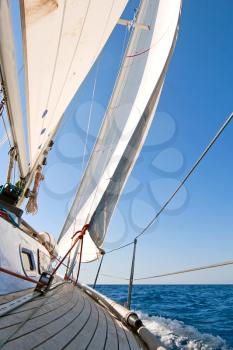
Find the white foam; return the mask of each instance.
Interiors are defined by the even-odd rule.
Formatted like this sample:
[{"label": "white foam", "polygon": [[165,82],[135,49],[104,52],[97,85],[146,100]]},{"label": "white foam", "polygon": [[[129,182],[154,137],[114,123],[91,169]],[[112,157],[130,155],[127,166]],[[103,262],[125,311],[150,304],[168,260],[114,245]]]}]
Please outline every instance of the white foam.
[{"label": "white foam", "polygon": [[220,336],[214,336],[210,334],[206,333],[201,333],[194,326],[185,325],[182,321],[174,320],[167,318],[157,316],[153,316],[149,317],[148,315],[141,312],[137,311],[138,316],[141,318],[145,326],[154,334],[159,337],[162,342],[168,349],[195,350],[227,350],[231,349],[226,343]]}]

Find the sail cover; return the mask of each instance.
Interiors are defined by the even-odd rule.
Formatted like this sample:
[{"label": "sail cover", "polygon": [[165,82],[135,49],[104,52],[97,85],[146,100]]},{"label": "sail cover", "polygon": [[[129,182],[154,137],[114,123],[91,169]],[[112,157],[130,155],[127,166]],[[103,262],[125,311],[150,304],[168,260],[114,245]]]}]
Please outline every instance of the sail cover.
[{"label": "sail cover", "polygon": [[[144,0],[141,4],[134,30],[129,43],[115,87],[96,143],[82,180],[72,207],[62,230],[59,241],[59,247],[61,256],[69,248],[72,234],[85,224],[89,223],[89,229],[84,241],[83,261],[90,261],[98,257],[98,250],[103,244],[108,224],[121,192],[142,147],[152,121],[159,98],[168,64],[176,40],[178,23],[181,4],[181,0]],[[150,30],[141,29],[141,25],[137,27],[137,23],[148,25]]]},{"label": "sail cover", "polygon": [[6,99],[6,104],[8,112],[8,116],[10,124],[14,145],[16,147],[18,156],[19,172],[22,177],[26,176],[28,172],[28,165],[25,142],[25,138],[23,124],[23,118],[22,114],[17,71],[17,66],[13,32],[10,9],[10,2],[6,0],[1,0],[0,3],[0,67],[1,81],[4,87]]},{"label": "sail cover", "polygon": [[47,1],[32,0],[21,0],[21,12],[25,59],[26,73],[27,107],[31,169],[33,167],[45,145],[54,134],[65,110],[79,87],[85,78],[105,44],[125,7],[127,0],[54,0]]}]

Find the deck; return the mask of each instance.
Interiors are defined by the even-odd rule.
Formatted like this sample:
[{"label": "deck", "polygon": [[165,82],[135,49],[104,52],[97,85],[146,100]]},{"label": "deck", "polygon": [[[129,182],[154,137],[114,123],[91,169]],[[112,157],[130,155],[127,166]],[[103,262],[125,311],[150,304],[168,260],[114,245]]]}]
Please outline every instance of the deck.
[{"label": "deck", "polygon": [[[73,286],[69,283],[63,283],[47,293],[45,296],[39,296],[14,310],[10,311],[7,315],[0,317],[0,349],[9,350],[23,350],[36,349],[40,350],[53,349],[82,350],[86,349],[91,350],[128,350],[147,349],[140,341],[139,338],[120,322],[116,318],[79,288]],[[7,299],[12,299],[8,294]],[[0,300],[0,303],[4,302]]]}]

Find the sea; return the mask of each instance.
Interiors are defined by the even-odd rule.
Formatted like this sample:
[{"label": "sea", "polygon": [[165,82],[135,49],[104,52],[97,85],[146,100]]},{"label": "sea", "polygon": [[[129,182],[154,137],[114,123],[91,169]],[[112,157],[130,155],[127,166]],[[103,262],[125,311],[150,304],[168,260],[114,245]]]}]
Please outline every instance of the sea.
[{"label": "sea", "polygon": [[[133,289],[131,309],[135,310],[145,324],[164,344],[169,349],[221,350],[226,350],[233,349],[233,285],[134,285]],[[127,285],[99,285],[96,289],[100,292],[124,305],[127,298]]]}]

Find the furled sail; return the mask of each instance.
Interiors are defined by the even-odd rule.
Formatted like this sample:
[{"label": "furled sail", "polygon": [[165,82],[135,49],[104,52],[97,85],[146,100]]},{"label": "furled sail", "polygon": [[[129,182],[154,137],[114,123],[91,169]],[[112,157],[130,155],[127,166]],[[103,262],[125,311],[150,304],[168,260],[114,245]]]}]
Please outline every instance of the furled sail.
[{"label": "furled sail", "polygon": [[[108,225],[112,214],[122,190],[142,147],[152,121],[159,98],[168,65],[176,40],[181,0],[143,0],[141,4],[134,29],[122,65],[97,141],[86,169],[75,199],[60,236],[59,243],[60,256],[69,248],[72,234],[85,224],[89,224],[89,229],[84,241],[83,261],[89,261],[98,257],[98,250],[102,246]],[[149,25],[149,30],[143,30],[141,24]]]},{"label": "furled sail", "polygon": [[6,0],[1,0],[0,3],[0,68],[1,82],[5,91],[6,103],[9,121],[11,129],[14,145],[17,151],[18,157],[19,170],[21,177],[25,177],[28,172],[28,164],[26,151],[22,112],[17,71],[17,67],[15,50],[13,32],[10,9],[10,2]]},{"label": "furled sail", "polygon": [[44,147],[54,135],[64,112],[79,87],[87,75],[119,19],[128,0],[111,1],[107,0],[57,0],[51,1],[21,0],[21,12],[25,59],[29,138],[31,170]]}]

